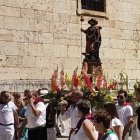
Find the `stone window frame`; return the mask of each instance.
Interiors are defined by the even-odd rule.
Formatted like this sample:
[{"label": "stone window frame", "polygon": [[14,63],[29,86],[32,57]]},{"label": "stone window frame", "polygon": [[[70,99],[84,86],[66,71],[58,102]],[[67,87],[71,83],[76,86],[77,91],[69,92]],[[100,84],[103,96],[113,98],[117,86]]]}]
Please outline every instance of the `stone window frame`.
[{"label": "stone window frame", "polygon": [[105,12],[102,12],[91,10],[82,9],[81,2],[81,0],[77,0],[77,14],[79,15],[92,16],[97,17],[104,18],[108,19],[108,16],[106,6],[106,2],[108,1],[105,0]]}]

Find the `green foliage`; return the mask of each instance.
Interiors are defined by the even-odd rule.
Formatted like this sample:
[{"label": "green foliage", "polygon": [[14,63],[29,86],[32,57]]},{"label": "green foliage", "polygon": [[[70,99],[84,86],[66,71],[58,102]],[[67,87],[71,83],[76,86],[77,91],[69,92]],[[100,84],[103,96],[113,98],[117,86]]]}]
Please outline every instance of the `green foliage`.
[{"label": "green foliage", "polygon": [[[105,103],[110,102],[114,102],[113,96],[111,94],[109,90],[110,89],[104,88],[99,89],[101,90],[90,92],[85,86],[84,88],[83,86],[82,91],[84,94],[83,98],[89,100],[93,109],[94,106],[97,110],[98,109],[102,108]],[[71,91],[67,91],[61,90],[61,91],[57,93],[53,92],[50,92],[44,97],[49,100],[50,101],[48,101],[52,108],[56,108],[58,107],[58,103],[62,101],[63,100],[67,100],[66,94],[67,94]]]},{"label": "green foliage", "polygon": [[126,100],[128,102],[135,102],[136,98],[134,94],[130,93],[129,93]]},{"label": "green foliage", "polygon": [[105,103],[110,102],[114,102],[114,100],[111,94],[110,95],[110,91],[106,88],[103,88],[98,91],[96,91],[92,92],[92,93],[86,90],[82,91],[84,92],[84,99],[86,99],[90,101],[92,107],[95,107],[97,109],[102,108]]},{"label": "green foliage", "polygon": [[63,100],[67,98],[66,97],[65,95],[69,92],[67,91],[63,91],[62,89],[61,91],[56,93],[57,92],[50,91],[45,97],[45,99],[48,99],[48,102],[52,108],[56,109],[58,107],[58,103],[62,101],[63,98]]}]

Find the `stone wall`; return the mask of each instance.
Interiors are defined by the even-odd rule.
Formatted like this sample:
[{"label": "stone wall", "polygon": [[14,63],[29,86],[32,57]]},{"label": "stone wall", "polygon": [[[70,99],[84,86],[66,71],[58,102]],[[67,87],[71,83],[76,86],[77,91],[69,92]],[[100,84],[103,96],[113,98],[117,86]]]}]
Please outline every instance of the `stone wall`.
[{"label": "stone wall", "polygon": [[[63,65],[66,73],[71,73],[77,66],[81,69],[81,45],[82,43],[82,52],[86,51],[85,50],[85,35],[82,35],[83,42],[81,43],[81,34],[80,30],[81,26],[80,17],[76,15],[77,7],[77,0],[0,0],[0,80],[21,79],[49,79],[54,69],[58,66],[60,71]],[[108,19],[96,17],[100,24],[103,28],[101,32],[102,34],[102,43],[100,52],[100,56],[102,60],[104,72],[109,75],[109,79],[110,78],[117,74],[122,70],[128,74],[130,79],[140,78],[139,70],[140,70],[140,8],[140,0],[106,0],[106,11]],[[84,16],[85,21],[82,24],[82,28],[87,28],[88,26],[87,21],[92,17]]]},{"label": "stone wall", "polygon": [[[129,79],[136,79],[134,78],[140,79],[139,71],[140,69],[140,18],[140,1],[138,0],[130,1],[132,0],[120,0],[115,1],[111,0],[113,2],[109,3],[111,1],[109,0],[106,2],[108,3],[107,7],[109,20],[106,21],[104,27],[102,31],[103,41],[101,51],[102,58],[103,62],[103,66],[106,71],[112,75],[114,75],[114,73],[117,73],[122,70],[125,71],[128,75]],[[102,20],[101,23],[102,25]]]}]

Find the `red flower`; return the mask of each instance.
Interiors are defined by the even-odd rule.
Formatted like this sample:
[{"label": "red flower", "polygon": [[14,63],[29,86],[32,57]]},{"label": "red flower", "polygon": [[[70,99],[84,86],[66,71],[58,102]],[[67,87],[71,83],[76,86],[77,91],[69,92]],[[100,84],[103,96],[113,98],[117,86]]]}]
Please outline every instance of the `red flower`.
[{"label": "red flower", "polygon": [[85,86],[86,87],[91,91],[92,91],[92,84],[90,80],[90,78],[84,69],[82,70],[83,78]]},{"label": "red flower", "polygon": [[72,76],[72,86],[77,87],[78,87],[79,83],[78,76],[77,77],[77,72],[75,70]]},{"label": "red flower", "polygon": [[52,74],[51,83],[51,87],[53,91],[58,92],[60,91],[59,87],[57,83],[58,72],[59,71],[55,70],[53,76]]}]

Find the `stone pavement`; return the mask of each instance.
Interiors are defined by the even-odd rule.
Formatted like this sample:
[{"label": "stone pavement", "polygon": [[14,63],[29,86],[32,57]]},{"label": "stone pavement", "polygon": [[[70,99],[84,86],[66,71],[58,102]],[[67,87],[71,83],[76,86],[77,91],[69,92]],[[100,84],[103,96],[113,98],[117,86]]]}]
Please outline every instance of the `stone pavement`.
[{"label": "stone pavement", "polygon": [[57,140],[68,140],[68,137],[63,137],[61,138],[57,138]]}]

